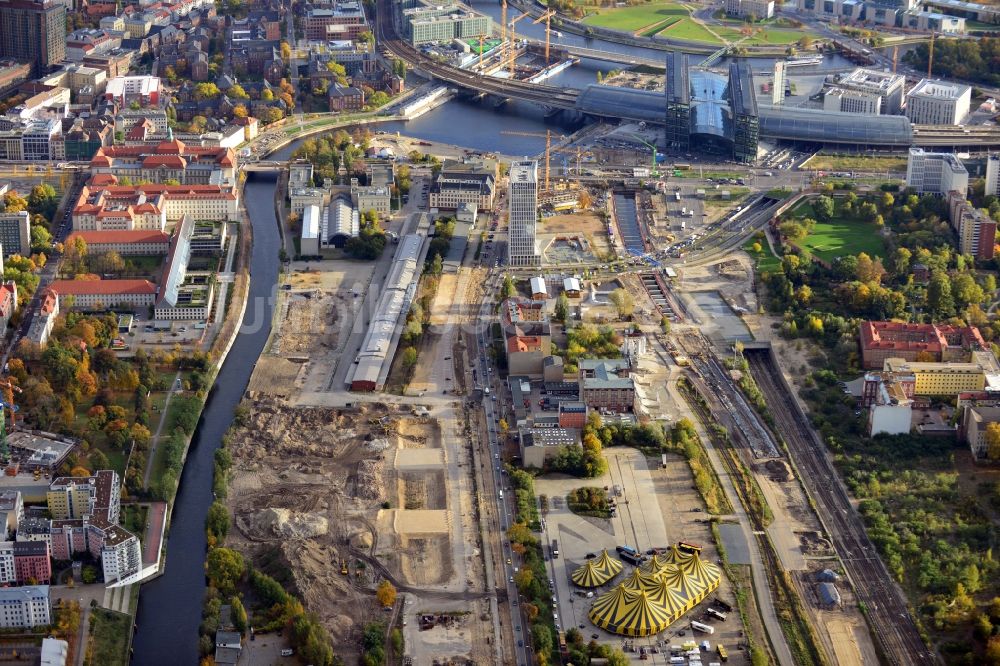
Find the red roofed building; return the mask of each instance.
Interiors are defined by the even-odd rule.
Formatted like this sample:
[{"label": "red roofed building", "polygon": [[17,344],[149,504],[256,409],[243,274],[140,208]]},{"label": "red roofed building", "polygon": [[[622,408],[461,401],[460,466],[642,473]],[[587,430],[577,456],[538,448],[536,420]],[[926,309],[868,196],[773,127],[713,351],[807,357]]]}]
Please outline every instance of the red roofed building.
[{"label": "red roofed building", "polygon": [[0,284],[0,335],[6,329],[11,317],[16,309],[17,303],[17,288],[13,280]]},{"label": "red roofed building", "polygon": [[867,369],[882,369],[886,358],[900,358],[910,361],[926,360],[935,362],[968,361],[972,351],[986,349],[986,344],[977,327],[959,327],[944,325],[914,324],[886,321],[863,321],[860,326],[860,342],[863,367]]},{"label": "red roofed building", "polygon": [[154,304],[157,286],[147,280],[135,279],[124,279],[120,280],[54,280],[49,287],[58,296],[61,306],[64,298],[70,296],[74,298],[72,307],[79,309],[102,309],[119,306],[132,307],[148,307]]},{"label": "red roofed building", "polygon": [[160,255],[168,253],[170,236],[162,231],[148,230],[107,230],[105,231],[78,231],[71,234],[66,243],[71,243],[76,238],[81,238],[85,242],[89,253],[105,253],[114,251],[122,255]]},{"label": "red roofed building", "polygon": [[185,184],[231,184],[235,182],[236,158],[232,149],[215,146],[188,146],[180,140],[163,141],[155,146],[145,145],[117,145],[98,149],[90,163],[91,172],[95,174],[108,174],[159,183],[173,179]]},{"label": "red roofed building", "polygon": [[[141,229],[163,231],[166,221],[176,221],[188,214],[197,220],[212,221],[238,221],[238,197],[233,187],[213,185],[170,185],[152,184],[137,186],[118,186],[116,176],[108,174],[100,174],[92,177],[89,184],[83,187],[73,211],[73,229],[78,231],[125,230]],[[155,210],[148,208],[136,209],[142,203],[152,204]],[[131,207],[127,216],[121,209]],[[109,216],[108,211],[118,211]]]}]

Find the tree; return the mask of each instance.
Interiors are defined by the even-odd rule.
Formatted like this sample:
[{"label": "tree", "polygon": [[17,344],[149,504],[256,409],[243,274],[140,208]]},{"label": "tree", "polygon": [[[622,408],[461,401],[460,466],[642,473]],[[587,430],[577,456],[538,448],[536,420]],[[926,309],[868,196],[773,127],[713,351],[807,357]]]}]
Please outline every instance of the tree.
[{"label": "tree", "polygon": [[344,66],[332,60],[326,63],[326,67],[329,73],[333,75],[334,80],[341,85],[346,85],[348,81],[346,70]]},{"label": "tree", "polygon": [[379,603],[384,607],[392,607],[395,602],[397,594],[397,590],[389,580],[383,580],[379,585],[376,591],[376,597]]},{"label": "tree", "polygon": [[409,346],[403,350],[402,363],[404,368],[408,370],[414,368],[418,359],[418,354],[416,348]]},{"label": "tree", "polygon": [[913,254],[906,247],[899,247],[894,251],[892,259],[892,269],[895,276],[900,277],[904,276],[909,273],[910,262]]},{"label": "tree", "polygon": [[943,271],[935,271],[932,275],[927,291],[927,305],[935,319],[944,319],[950,317],[954,311],[955,307],[950,277]]},{"label": "tree", "polygon": [[509,429],[509,426],[506,419],[500,418],[498,425],[501,434],[506,435]]},{"label": "tree", "polygon": [[227,508],[222,502],[215,500],[210,506],[206,518],[206,531],[213,536],[219,541],[223,540],[227,535],[230,524],[230,520]]},{"label": "tree", "polygon": [[835,206],[832,198],[823,195],[816,198],[812,203],[812,207],[816,217],[816,219],[822,222],[829,221],[833,216],[835,212]]},{"label": "tree", "polygon": [[4,211],[10,213],[15,213],[27,210],[28,208],[28,201],[22,197],[15,191],[5,192],[3,201],[4,205]]},{"label": "tree", "polygon": [[507,299],[513,298],[517,292],[512,277],[507,274],[504,278],[501,289],[501,294],[502,298]]},{"label": "tree", "polygon": [[433,258],[430,271],[432,275],[438,276],[442,274],[443,268],[443,264],[442,259],[440,253],[436,253]]},{"label": "tree", "polygon": [[213,99],[221,95],[221,92],[215,83],[208,82],[197,83],[194,90],[194,98],[199,101],[203,101]]},{"label": "tree", "polygon": [[565,292],[562,292],[557,299],[554,312],[556,320],[557,320],[565,324],[569,314],[569,303],[568,298]]},{"label": "tree", "polygon": [[393,71],[395,75],[401,79],[405,79],[407,70],[406,63],[403,61],[398,59],[394,59],[393,64]]},{"label": "tree", "polygon": [[249,99],[249,95],[242,86],[238,84],[235,84],[227,90],[227,94],[230,98],[243,99]]},{"label": "tree", "polygon": [[51,234],[45,226],[39,225],[35,225],[31,227],[31,248],[33,252],[41,252],[49,250],[52,242],[52,238]]},{"label": "tree", "polygon": [[996,422],[991,422],[986,425],[984,439],[986,446],[986,454],[988,459],[992,461],[996,461],[1000,460],[1000,423]]},{"label": "tree", "polygon": [[209,552],[205,566],[207,575],[213,587],[225,592],[231,592],[245,573],[246,567],[243,557],[239,552],[226,548],[215,548]]},{"label": "tree", "polygon": [[282,40],[280,44],[281,55],[283,60],[287,62],[291,56],[291,48],[287,41]]},{"label": "tree", "polygon": [[879,283],[885,273],[880,257],[873,259],[867,254],[863,252],[857,256],[857,265],[856,270],[857,280],[863,283]]},{"label": "tree", "polygon": [[234,595],[230,598],[231,616],[231,620],[233,625],[240,634],[244,634],[248,626],[248,618],[247,613],[239,597]]},{"label": "tree", "polygon": [[617,312],[619,318],[623,320],[628,319],[633,313],[635,306],[634,297],[628,291],[623,288],[618,288],[611,292],[608,297],[609,302],[613,305]]}]

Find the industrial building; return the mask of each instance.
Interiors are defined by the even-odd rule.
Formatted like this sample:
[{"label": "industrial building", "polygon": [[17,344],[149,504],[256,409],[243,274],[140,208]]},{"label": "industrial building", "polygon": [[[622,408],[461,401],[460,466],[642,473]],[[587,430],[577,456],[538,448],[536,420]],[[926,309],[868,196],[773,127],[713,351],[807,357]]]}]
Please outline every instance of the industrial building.
[{"label": "industrial building", "polygon": [[621,359],[582,359],[579,363],[579,398],[588,408],[614,412],[625,413],[633,411],[635,400],[635,382],[631,376],[628,361]]},{"label": "industrial building", "polygon": [[969,114],[971,99],[971,87],[963,84],[947,82],[939,80],[923,79],[906,95],[906,115],[913,124],[944,125],[958,125]]},{"label": "industrial building", "polygon": [[824,96],[824,110],[829,111],[874,115],[885,114],[899,114],[902,109],[905,81],[904,75],[859,68],[841,77],[830,85]]},{"label": "industrial building", "polygon": [[392,265],[378,299],[349,381],[352,391],[378,391],[384,385],[401,331],[403,319],[408,311],[414,295],[420,273],[424,250],[424,235],[408,234],[400,239]]},{"label": "industrial building", "polygon": [[537,161],[516,161],[511,163],[508,175],[509,181],[508,191],[509,223],[508,262],[510,266],[531,266],[540,264],[540,255],[536,246],[537,202],[538,194]]},{"label": "industrial building", "polygon": [[969,174],[963,163],[956,155],[949,153],[930,153],[918,147],[911,147],[908,154],[906,183],[908,187],[913,189],[922,194],[930,193],[941,195],[954,191],[964,194],[968,189]]}]

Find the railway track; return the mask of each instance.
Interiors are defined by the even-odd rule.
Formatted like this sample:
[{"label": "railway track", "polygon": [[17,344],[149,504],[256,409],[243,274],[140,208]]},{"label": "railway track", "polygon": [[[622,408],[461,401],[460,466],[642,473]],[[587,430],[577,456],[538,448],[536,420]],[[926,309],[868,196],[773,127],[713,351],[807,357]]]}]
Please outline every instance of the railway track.
[{"label": "railway track", "polygon": [[745,350],[753,376],[769,405],[788,407],[772,409],[778,430],[785,437],[791,460],[804,486],[815,503],[819,517],[832,541],[843,564],[859,601],[867,607],[866,618],[887,661],[902,666],[939,663],[936,657],[925,645],[910,614],[906,598],[893,579],[867,534],[861,519],[852,506],[848,493],[827,455],[825,446],[815,433],[797,402],[788,394],[770,350]]}]

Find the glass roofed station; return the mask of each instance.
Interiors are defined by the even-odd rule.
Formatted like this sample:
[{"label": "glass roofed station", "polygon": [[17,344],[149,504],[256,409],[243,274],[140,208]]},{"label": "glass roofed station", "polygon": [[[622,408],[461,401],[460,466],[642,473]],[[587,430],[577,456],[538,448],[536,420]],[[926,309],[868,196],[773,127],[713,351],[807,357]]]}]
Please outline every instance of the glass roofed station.
[{"label": "glass roofed station", "polygon": [[667,53],[665,93],[602,85],[590,85],[581,92],[576,102],[577,110],[587,114],[665,125],[665,147],[678,151],[694,150],[728,155],[737,161],[750,162],[756,159],[759,137],[792,141],[807,141],[813,143],[895,147],[904,148],[913,144],[914,137],[911,122],[903,115],[866,115],[816,109],[757,104],[752,71],[748,62],[740,59],[730,64],[728,73],[690,66],[687,54]]}]

